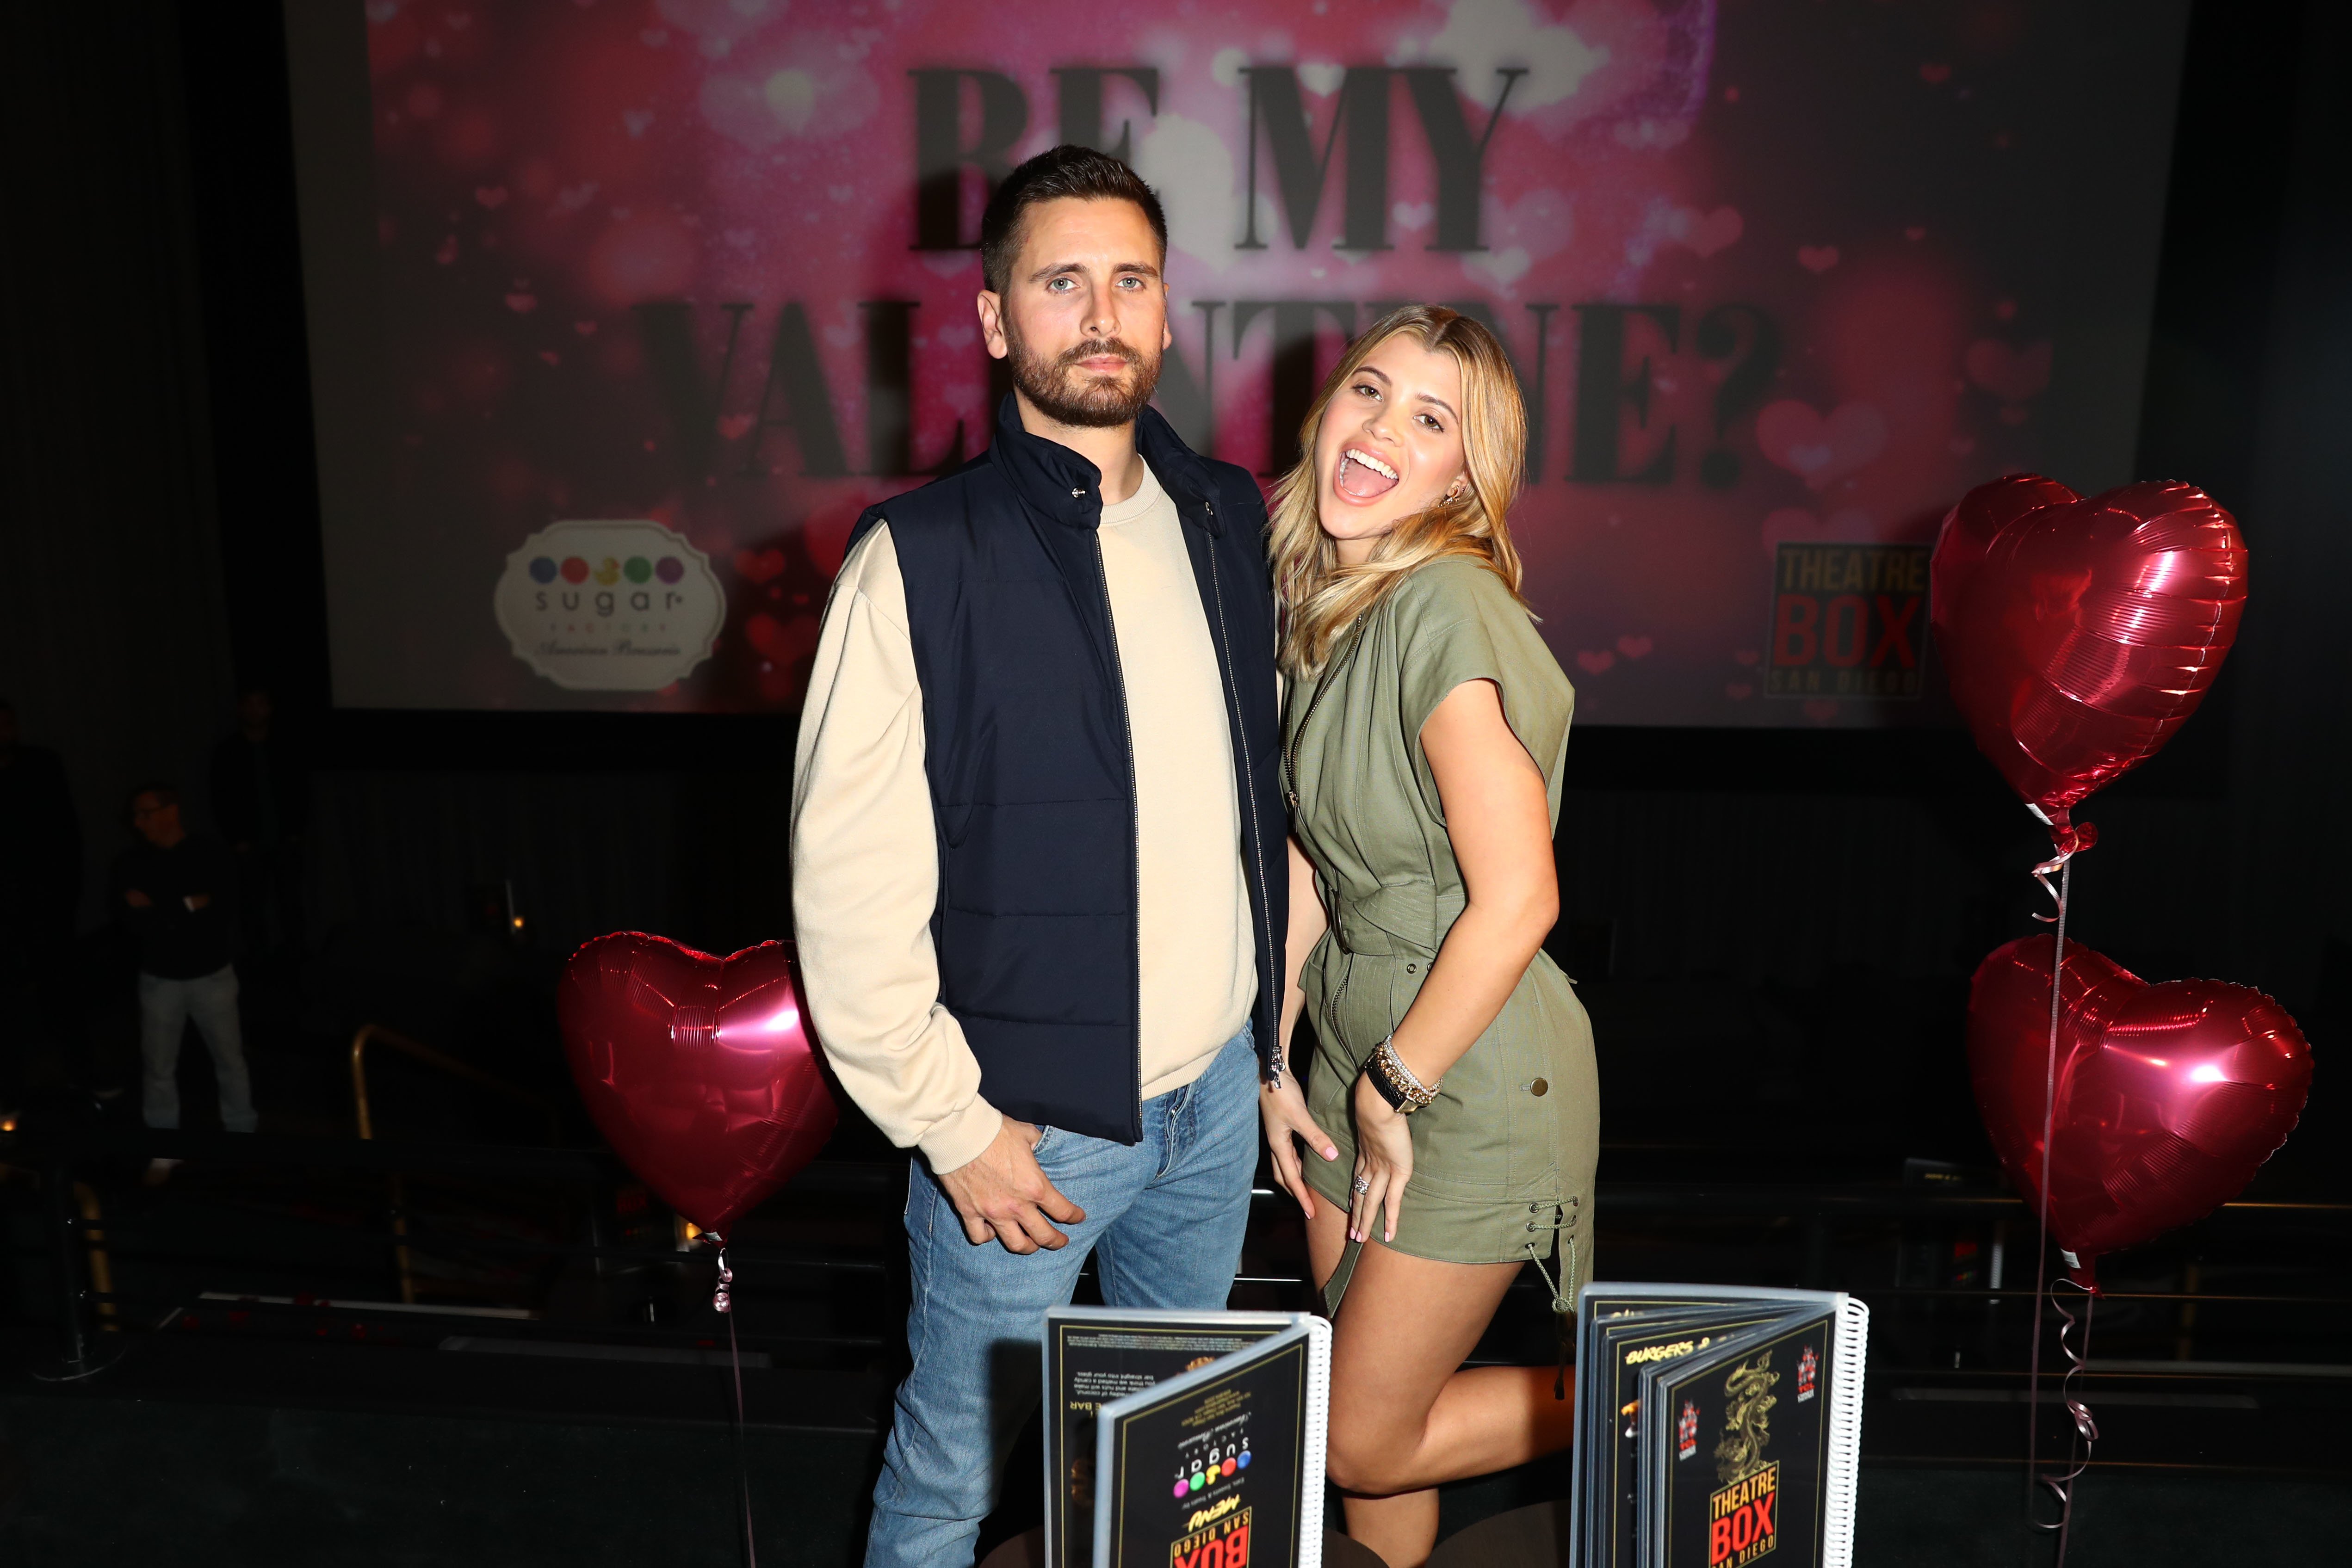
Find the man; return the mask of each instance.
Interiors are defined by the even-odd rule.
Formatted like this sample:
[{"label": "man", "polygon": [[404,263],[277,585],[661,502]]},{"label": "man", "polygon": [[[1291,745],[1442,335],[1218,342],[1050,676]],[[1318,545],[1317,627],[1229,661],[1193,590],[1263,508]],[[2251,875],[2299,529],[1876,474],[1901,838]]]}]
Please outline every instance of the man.
[{"label": "man", "polygon": [[[252,1133],[256,1124],[239,1027],[237,977],[232,961],[236,931],[236,868],[225,845],[185,831],[176,794],[167,786],[149,785],[132,794],[128,813],[139,841],[117,862],[113,903],[137,949],[143,1066],[142,1111],[148,1127],[177,1128],[181,1117],[175,1070],[185,1023],[193,1017],[213,1059],[222,1126],[228,1132]],[[157,1161],[150,1176],[160,1178],[173,1162]]]},{"label": "man", "polygon": [[1157,197],[1117,159],[1066,145],[1023,164],[996,191],[983,218],[981,328],[1014,382],[988,453],[945,478],[862,517],[829,601],[799,738],[793,824],[795,928],[814,1023],[843,1084],[885,1134],[921,1153],[910,1174],[911,1371],[899,1391],[865,1561],[870,1565],[969,1563],[1009,1442],[1037,1397],[1035,1348],[1045,1308],[1066,1301],[1091,1251],[1108,1300],[1130,1306],[1223,1308],[1239,1257],[1257,1143],[1258,1056],[1275,1042],[1286,910],[1272,613],[1261,497],[1244,471],[1193,455],[1148,405],[1168,343],[1165,224]]}]

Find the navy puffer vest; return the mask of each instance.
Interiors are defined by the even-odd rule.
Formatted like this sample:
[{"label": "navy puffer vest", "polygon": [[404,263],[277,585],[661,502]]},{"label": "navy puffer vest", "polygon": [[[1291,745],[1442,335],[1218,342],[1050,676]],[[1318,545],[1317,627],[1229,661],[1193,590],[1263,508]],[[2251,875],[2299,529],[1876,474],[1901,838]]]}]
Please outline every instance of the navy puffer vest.
[{"label": "navy puffer vest", "polygon": [[[941,875],[933,924],[944,1005],[957,1017],[982,1070],[982,1092],[1010,1116],[1127,1144],[1139,1140],[1139,1029],[1136,811],[1129,715],[1097,530],[1102,508],[1099,471],[1072,449],[1026,433],[1008,395],[992,447],[953,474],[865,513],[852,541],[887,517],[904,581],[913,652],[923,703],[929,776]],[[1217,660],[1229,718],[1259,987],[1252,1018],[1262,1057],[1276,1037],[1286,913],[1286,823],[1278,783],[1274,620],[1262,497],[1246,471],[1193,455],[1154,410],[1139,420],[1139,448],[1176,506]],[[1231,852],[1231,845],[1202,844],[1202,855]]]}]

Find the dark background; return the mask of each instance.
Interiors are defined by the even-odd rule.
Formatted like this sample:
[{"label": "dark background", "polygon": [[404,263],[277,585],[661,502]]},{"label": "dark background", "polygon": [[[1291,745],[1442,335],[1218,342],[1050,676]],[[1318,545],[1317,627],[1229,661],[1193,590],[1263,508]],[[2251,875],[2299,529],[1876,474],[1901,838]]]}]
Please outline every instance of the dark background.
[{"label": "dark background", "polygon": [[[509,886],[536,952],[551,960],[596,932],[635,926],[722,952],[788,932],[789,721],[687,716],[339,713],[331,709],[281,24],[274,5],[127,4],[97,9],[7,6],[0,27],[0,180],[10,218],[0,261],[0,503],[14,592],[0,678],[30,741],[61,752],[82,809],[90,883],[121,843],[120,801],[134,780],[161,774],[194,785],[242,686],[267,685],[320,768],[310,846],[312,943],[462,929],[468,887]],[[2341,6],[2203,3],[2191,25],[2137,471],[2200,483],[2239,516],[2252,548],[2252,602],[2239,645],[2203,711],[2165,753],[2086,805],[2104,839],[2078,868],[2074,934],[2155,980],[2203,972],[2271,990],[2302,1019],[2323,1061],[2312,1118],[2288,1157],[2316,1157],[2330,1093],[2326,1057],[2352,988],[2352,835],[2340,817],[2352,724],[2339,601],[2352,557],[2339,496],[2352,486],[2352,130],[2336,78],[2352,27]],[[1790,1114],[1788,1158],[1836,1111],[1872,1112],[1857,1133],[1876,1152],[1981,1157],[1957,1050],[1967,975],[1987,949],[2026,930],[2037,831],[1959,732],[1772,733],[1580,728],[1559,843],[1566,914],[1553,946],[1589,990],[1618,1135],[1669,1125],[1762,1084]]]},{"label": "dark background", "polygon": [[[523,1146],[539,1124],[380,1055],[373,1073],[383,1145],[352,1140],[351,1033],[371,1018],[558,1095],[550,978],[579,939],[633,925],[722,951],[788,931],[789,722],[617,716],[373,715],[331,712],[281,30],[274,5],[121,0],[112,6],[0,5],[0,684],[30,741],[62,755],[88,839],[85,948],[103,951],[98,878],[124,840],[122,797],[157,774],[196,784],[241,684],[268,686],[317,764],[308,964],[247,992],[261,1137],[212,1138],[208,1093],[187,1092],[189,1164],[160,1188],[141,1185],[134,1093],[85,1126],[52,1105],[53,1136],[80,1165],[0,1171],[0,1364],[58,1370],[62,1286],[100,1332],[89,1382],[0,1381],[0,1558],[14,1563],[474,1561],[737,1563],[735,1465],[774,1561],[854,1561],[896,1361],[898,1172],[854,1115],[833,1152],[736,1234],[744,1343],[778,1360],[740,1373],[750,1431],[735,1434],[719,1371],[585,1358],[635,1343],[688,1357],[727,1340],[661,1215],[598,1154]],[[2154,979],[2205,972],[2273,991],[2302,1019],[2320,1063],[2310,1108],[2254,1197],[2102,1267],[2100,1355],[2120,1358],[2083,1385],[2106,1433],[2078,1499],[2075,1563],[2328,1561],[2345,1515],[2345,1214],[2352,1138],[2331,1054],[2352,1018],[2352,844],[2342,815],[2351,731],[2341,587],[2352,570],[2352,7],[2199,0],[2189,37],[2137,471],[2200,483],[2238,514],[2252,547],[2252,599],[2238,647],[2203,710],[2164,753],[2087,805],[2104,837],[2077,870],[2074,934]],[[1610,1276],[1841,1284],[1874,1303],[1862,1558],[1903,1568],[2017,1562],[2028,1236],[2011,1201],[1972,1182],[1938,1193],[1906,1157],[1988,1164],[1960,1058],[1968,975],[1987,949],[2029,928],[2038,831],[1959,732],[1685,732],[1582,727],[1559,842],[1565,914],[1553,940],[1594,1014],[1607,1103],[1599,1221]],[[529,1325],[367,1310],[389,1300],[385,1168],[415,1167],[403,1205],[439,1259],[428,1294],[541,1308]],[[1448,1528],[1561,1491],[1566,1469],[1538,1465],[1447,1490]],[[99,1250],[65,1200],[86,1177],[113,1255],[115,1305],[73,1298],[77,1254]],[[1549,1354],[1545,1296],[1526,1279],[1489,1335],[1506,1360]],[[1267,1205],[1244,1272],[1296,1273],[1297,1227]],[[510,1333],[574,1357],[452,1354],[452,1331]],[[199,1291],[274,1291],[292,1306],[223,1315]],[[127,1009],[120,969],[89,983],[91,1009]],[[501,921],[509,887],[526,940],[485,931],[481,894]],[[788,1267],[830,1249],[868,1272]],[[0,1156],[44,1158],[22,1131]]]}]

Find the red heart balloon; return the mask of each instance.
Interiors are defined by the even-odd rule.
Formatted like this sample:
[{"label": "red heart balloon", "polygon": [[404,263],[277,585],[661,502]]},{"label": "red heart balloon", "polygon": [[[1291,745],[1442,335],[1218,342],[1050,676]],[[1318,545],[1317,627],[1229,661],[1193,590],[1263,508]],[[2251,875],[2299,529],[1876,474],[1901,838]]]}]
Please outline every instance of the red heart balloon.
[{"label": "red heart balloon", "polygon": [[2194,711],[2233,643],[2246,592],[2247,550],[2234,520],[2195,486],[2171,482],[2136,483],[2085,499],[2050,479],[2021,474],[1970,490],[1947,517],[1933,555],[1931,618],[1952,695],[1979,747],[2021,796],[2050,817],[2065,848],[2070,808],[2157,751]]},{"label": "red heart balloon", "polygon": [[803,1168],[824,1145],[838,1115],[798,998],[790,945],[772,941],[720,959],[656,936],[620,932],[593,939],[572,955],[559,988],[559,1016],[570,1066],[592,1119],[621,1158],[671,1207],[707,1231],[721,1232]]},{"label": "red heart balloon", "polygon": [[[2051,1133],[2048,1224],[2052,1237],[2080,1259],[2074,1277],[2092,1285],[2092,1260],[2200,1218],[2238,1194],[2294,1128],[2305,1103],[2314,1069],[2309,1047],[2291,1017],[2272,998],[2250,988],[2202,978],[2150,985],[2092,949],[2068,942],[2061,996],[2055,1117]],[[1970,1070],[1979,1110],[2002,1164],[2030,1204],[2041,1201],[2048,1064],[2052,949],[2040,936],[2008,943],[1989,956],[1973,977],[1968,1030]]]}]

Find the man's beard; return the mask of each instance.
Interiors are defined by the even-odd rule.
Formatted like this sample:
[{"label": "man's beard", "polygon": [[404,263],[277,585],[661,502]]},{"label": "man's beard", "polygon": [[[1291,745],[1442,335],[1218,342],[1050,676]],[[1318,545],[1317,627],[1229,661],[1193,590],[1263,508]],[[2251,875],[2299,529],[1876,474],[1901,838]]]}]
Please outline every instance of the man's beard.
[{"label": "man's beard", "polygon": [[[1156,357],[1149,360],[1118,339],[1097,339],[1083,342],[1051,359],[1034,353],[1007,320],[1008,361],[1014,385],[1029,402],[1047,417],[1067,426],[1103,428],[1132,423],[1155,392],[1161,361]],[[1134,368],[1133,380],[1124,382],[1078,368],[1082,360],[1116,354]]]}]

